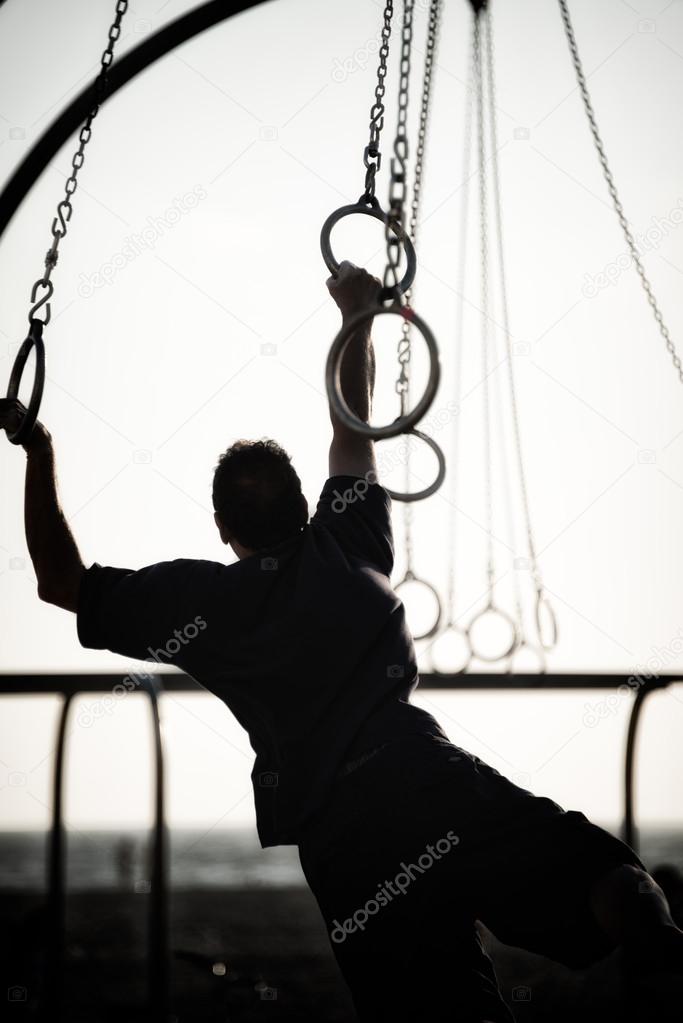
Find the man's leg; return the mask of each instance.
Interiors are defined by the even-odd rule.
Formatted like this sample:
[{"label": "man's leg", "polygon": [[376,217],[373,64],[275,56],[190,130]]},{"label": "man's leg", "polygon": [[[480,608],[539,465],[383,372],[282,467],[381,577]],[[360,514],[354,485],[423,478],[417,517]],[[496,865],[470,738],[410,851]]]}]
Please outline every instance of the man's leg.
[{"label": "man's leg", "polygon": [[630,864],[624,864],[599,877],[593,884],[589,898],[591,911],[600,926],[616,944],[621,945],[629,961],[648,969],[659,969],[683,974],[683,933],[674,922],[664,893],[648,873]]}]

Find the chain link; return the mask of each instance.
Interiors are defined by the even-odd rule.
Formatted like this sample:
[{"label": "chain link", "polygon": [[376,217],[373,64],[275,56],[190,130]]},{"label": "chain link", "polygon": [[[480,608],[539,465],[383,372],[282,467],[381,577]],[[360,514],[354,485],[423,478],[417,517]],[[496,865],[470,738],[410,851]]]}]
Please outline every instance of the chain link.
[{"label": "chain link", "polygon": [[366,169],[364,195],[360,198],[360,203],[375,204],[375,177],[381,166],[380,138],[384,123],[384,117],[385,111],[384,102],[391,30],[391,22],[393,14],[393,0],[386,0],[383,16],[383,24],[381,32],[381,44],[379,50],[379,61],[374,102],[370,112],[370,131],[369,142],[364,151],[364,165]]},{"label": "chain link", "polygon": [[[108,30],[108,43],[102,55],[100,69],[94,84],[95,102],[79,133],[79,145],[72,159],[72,169],[65,183],[65,197],[57,204],[57,214],[52,223],[52,244],[45,257],[43,275],[35,282],[31,294],[32,306],[28,315],[29,323],[38,318],[35,314],[45,305],[45,318],[41,321],[44,327],[49,323],[51,314],[50,300],[54,290],[51,274],[58,261],[60,243],[67,233],[68,225],[73,212],[72,199],[78,184],[78,174],[85,160],[85,148],[90,140],[92,132],[92,123],[97,115],[105,95],[108,71],[113,59],[114,48],[121,32],[121,23],[128,7],[128,0],[117,0],[115,7],[115,18]],[[38,299],[39,289],[44,289],[44,294]]]},{"label": "chain link", "polygon": [[[407,116],[408,110],[413,30],[413,16],[414,0],[404,0],[399,75],[398,106],[398,118],[391,163],[390,188],[385,234],[387,259],[383,282],[386,294],[398,295],[399,274],[402,246],[400,234],[404,224],[404,213],[407,188],[407,165],[409,148],[407,134]],[[404,399],[402,394],[401,407],[401,415],[405,410]],[[397,392],[402,393],[397,381]]]},{"label": "chain link", "polygon": [[481,38],[481,19],[479,13],[475,13],[474,45],[473,49],[476,107],[479,199],[481,316],[481,349],[485,498],[486,533],[487,539],[487,583],[490,603],[492,602],[495,569],[494,564],[493,531],[493,498],[491,420],[489,377],[489,285],[488,274],[489,260],[488,237],[488,202],[486,172],[486,143],[485,134],[484,83]]},{"label": "chain link", "polygon": [[477,30],[473,20],[473,33],[465,95],[464,132],[460,218],[461,231],[459,245],[454,364],[453,368],[455,412],[452,425],[450,476],[450,496],[452,511],[449,517],[448,568],[446,607],[446,626],[453,627],[456,623],[456,588],[457,548],[456,535],[458,490],[460,466],[460,440],[461,426],[460,407],[462,388],[462,378],[461,371],[463,360],[464,297],[468,259],[467,261],[470,218],[470,181],[472,176],[473,124],[475,89],[475,47],[474,34]]},{"label": "chain link", "polygon": [[578,82],[590,128],[611,198],[632,258],[660,332],[680,380],[683,384],[683,365],[662,314],[638,252],[637,246],[624,211],[608,161],[603,141],[601,137],[589,92],[566,0],[559,0],[562,17]]},{"label": "chain link", "polygon": [[[429,11],[425,56],[413,185],[408,233],[411,242],[416,246],[422,195],[425,154],[431,106],[433,74],[436,57],[441,10],[441,0],[431,0]],[[410,383],[409,375],[411,354],[411,323],[404,319],[402,326],[402,335],[398,345],[397,357],[400,371],[395,387],[402,400],[402,410],[408,406]],[[408,289],[404,297],[406,305],[411,306],[412,289]]]}]

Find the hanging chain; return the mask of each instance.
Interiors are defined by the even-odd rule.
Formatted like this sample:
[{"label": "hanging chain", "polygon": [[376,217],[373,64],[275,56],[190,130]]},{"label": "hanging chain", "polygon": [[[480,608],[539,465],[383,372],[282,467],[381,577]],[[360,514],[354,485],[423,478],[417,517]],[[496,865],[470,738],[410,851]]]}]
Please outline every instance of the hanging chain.
[{"label": "hanging chain", "polygon": [[[471,51],[471,59],[466,87],[464,121],[465,125],[464,134],[460,222],[461,228],[458,262],[457,300],[455,334],[454,373],[455,388],[454,395],[456,409],[453,417],[450,472],[451,476],[450,496],[452,505],[449,526],[447,601],[447,626],[455,626],[456,588],[456,506],[458,490],[460,431],[461,370],[463,357],[464,297],[466,278],[468,239],[469,230],[470,186],[472,158],[473,118],[475,67],[475,41],[473,36]],[[473,33],[478,30],[473,22]]]},{"label": "hanging chain", "polygon": [[489,292],[488,269],[489,262],[488,241],[488,206],[486,172],[486,156],[484,96],[484,79],[482,63],[481,32],[480,16],[478,11],[475,16],[474,49],[479,177],[480,260],[481,266],[481,348],[485,490],[485,505],[487,544],[487,579],[489,602],[493,600],[494,568],[491,421],[489,378]]},{"label": "hanging chain", "polygon": [[[35,315],[41,307],[45,305],[45,318],[39,321],[45,326],[49,323],[51,315],[50,299],[54,289],[51,274],[58,261],[59,247],[62,238],[66,236],[73,210],[72,199],[78,184],[78,174],[85,160],[85,148],[91,137],[93,121],[97,115],[105,95],[108,71],[113,59],[114,48],[121,32],[121,21],[128,8],[128,0],[117,0],[115,8],[115,17],[109,29],[107,46],[102,55],[100,69],[94,84],[95,102],[79,133],[79,146],[72,159],[72,169],[65,183],[65,196],[57,205],[57,214],[52,223],[52,244],[45,257],[45,269],[43,275],[35,282],[31,294],[31,300],[34,304],[30,310],[28,317],[30,324],[35,319],[40,319]],[[40,287],[44,289],[44,293],[40,299],[37,298]]]},{"label": "hanging chain", "polygon": [[[436,56],[441,8],[441,0],[431,0],[429,11],[418,131],[408,234],[412,244],[416,246],[421,203],[425,156],[431,103],[433,72]],[[411,325],[409,321],[403,320],[397,351],[399,374],[395,386],[401,402],[401,414],[405,414],[410,404]],[[412,536],[413,508],[411,503],[406,503],[403,510],[407,571],[412,572]],[[405,491],[410,489],[410,466],[412,439],[409,434],[406,439],[405,468]],[[411,304],[412,288],[403,295],[408,308]],[[404,188],[401,209],[402,218],[405,195]]]},{"label": "hanging chain", "polygon": [[381,44],[379,50],[379,61],[374,102],[370,112],[370,133],[369,142],[364,151],[364,165],[366,169],[364,193],[360,200],[361,203],[375,204],[375,177],[381,166],[380,138],[382,129],[384,125],[384,116],[385,112],[384,101],[391,29],[391,21],[393,14],[393,0],[386,0],[383,17],[383,24],[381,32]]},{"label": "hanging chain", "polygon": [[[498,156],[498,127],[497,120],[492,19],[487,10],[484,19],[486,47],[491,151],[492,179],[501,295],[501,306],[505,352],[513,427],[513,433],[530,563],[533,582],[538,599],[545,597],[542,579],[538,563],[521,437],[521,428],[512,353],[503,230],[501,185]],[[520,631],[524,638],[523,621],[519,621]],[[522,611],[518,605],[518,618]]]},{"label": "hanging chain", "polygon": [[584,106],[607,186],[620,224],[638,274],[665,344],[680,380],[683,384],[683,365],[678,354],[646,273],[620,199],[599,130],[579,52],[566,0],[559,0],[561,13]]},{"label": "hanging chain", "polygon": [[[389,199],[385,232],[387,263],[384,274],[384,292],[395,297],[399,295],[399,268],[401,259],[402,243],[399,235],[404,225],[404,214],[407,185],[408,140],[407,135],[407,115],[408,109],[413,27],[413,14],[414,0],[404,0],[399,75],[398,110],[398,121],[394,140],[391,167]],[[402,396],[400,413],[404,415],[404,401]],[[397,382],[397,391],[402,394]]]}]

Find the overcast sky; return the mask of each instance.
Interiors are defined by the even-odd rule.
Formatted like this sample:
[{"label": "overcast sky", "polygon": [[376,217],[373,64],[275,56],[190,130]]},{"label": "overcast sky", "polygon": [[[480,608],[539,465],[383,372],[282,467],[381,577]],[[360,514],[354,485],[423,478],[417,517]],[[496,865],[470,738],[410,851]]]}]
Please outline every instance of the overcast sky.
[{"label": "overcast sky", "polygon": [[[64,505],[86,561],[132,567],[180,556],[224,559],[209,510],[211,473],[219,452],[237,437],[274,436],[292,453],[312,509],[325,479],[329,433],[322,370],[339,315],[326,293],[317,235],[328,212],[360,195],[381,8],[374,0],[324,4],[309,0],[273,0],[174,51],[119,93],[97,118],[54,282],[53,321],[46,332],[48,373],[42,416],[55,437]],[[542,574],[559,623],[560,642],[549,658],[550,671],[659,671],[683,668],[680,568],[683,561],[683,393],[629,259],[585,121],[556,2],[549,0],[494,2],[501,168],[512,338],[532,517]],[[461,227],[463,115],[470,22],[466,0],[445,0],[427,164],[415,306],[437,333],[444,379],[427,427],[449,456],[456,398],[460,441],[457,481],[414,510],[415,569],[446,595],[450,528],[455,527],[456,615],[466,623],[486,600],[486,545],[476,237],[472,236],[464,291],[465,331],[459,397],[453,372]],[[683,91],[683,4],[678,0],[571,0],[570,6],[595,106],[619,189],[671,334],[682,351],[683,200],[679,101]],[[444,721],[452,738],[532,788],[605,819],[619,814],[621,759],[628,700],[595,709],[602,694],[425,694],[419,699]],[[94,74],[113,6],[110,2],[10,0],[0,10],[0,172],[5,179],[55,116]],[[0,597],[3,606],[2,671],[127,671],[124,659],[79,648],[72,616],[39,603],[21,526],[22,454],[0,445]],[[219,701],[199,694],[166,698],[164,712],[171,753],[171,820],[213,825],[251,820],[248,743]],[[147,722],[131,697],[92,723],[87,696],[74,715],[68,810],[74,824],[138,820],[147,810]],[[39,273],[74,147],[72,138],[40,178],[0,245],[0,366],[7,375],[25,328],[30,288]],[[55,702],[7,700],[0,733],[0,827],[39,826],[45,820]],[[522,595],[526,635],[533,637],[533,597],[525,551],[500,332],[494,329],[494,548],[498,601],[512,611],[516,584]],[[680,782],[681,687],[656,696],[645,718],[641,806],[651,819],[674,819]],[[125,18],[119,54],[194,5],[180,0],[136,0]],[[337,252],[382,273],[382,231],[354,221],[334,235]],[[394,417],[395,335],[378,330],[377,417]],[[413,135],[428,4],[417,0],[411,123]],[[432,610],[417,594],[405,593],[409,617],[417,630]],[[402,508],[396,505],[397,582],[404,569]],[[395,68],[391,64],[385,150],[395,121]],[[434,468],[419,452],[413,464],[413,486],[427,479]],[[415,349],[415,388],[424,376],[424,354]],[[384,480],[398,487],[403,475],[397,470]]]}]

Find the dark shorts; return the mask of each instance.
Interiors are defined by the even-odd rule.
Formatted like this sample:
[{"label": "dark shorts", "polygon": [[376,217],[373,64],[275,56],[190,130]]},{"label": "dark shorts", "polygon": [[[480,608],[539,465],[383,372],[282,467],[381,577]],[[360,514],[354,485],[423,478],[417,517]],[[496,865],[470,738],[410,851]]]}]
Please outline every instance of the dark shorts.
[{"label": "dark shorts", "polygon": [[574,968],[586,967],[609,954],[614,945],[595,922],[588,904],[591,883],[612,868],[627,863],[646,869],[632,850],[577,811],[566,811],[553,801],[520,788],[473,755],[435,736],[415,736],[394,741],[337,781],[331,799],[309,824],[299,846],[303,870],[324,915],[333,949],[362,1020],[409,1018],[508,1021],[513,1019],[500,996],[492,964],[478,938],[474,922],[479,919],[502,942],[535,952]]}]

